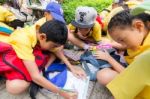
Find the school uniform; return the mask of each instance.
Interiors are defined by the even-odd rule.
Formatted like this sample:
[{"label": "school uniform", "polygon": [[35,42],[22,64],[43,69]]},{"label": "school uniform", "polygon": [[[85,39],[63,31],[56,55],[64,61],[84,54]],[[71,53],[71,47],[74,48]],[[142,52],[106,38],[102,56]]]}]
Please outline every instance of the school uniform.
[{"label": "school uniform", "polygon": [[127,54],[128,52],[128,56],[125,57],[127,61],[130,65],[113,80],[107,85],[107,87],[111,92],[115,98],[116,99],[150,99],[150,78],[149,80],[150,70],[149,68],[150,64],[149,60],[150,54],[150,32],[145,39],[142,45],[140,46],[139,47],[137,51],[133,51],[128,49]]},{"label": "school uniform", "polygon": [[30,26],[32,27],[28,27],[16,30],[10,35],[8,36],[0,35],[0,70],[0,74],[6,77],[6,79],[11,80],[16,79],[20,79],[28,81],[32,81],[31,77],[29,73],[24,65],[22,61],[23,60],[35,61],[39,67],[40,68],[44,66],[45,66],[46,62],[47,62],[48,56],[44,54],[43,53],[41,49],[37,44],[37,42],[36,31],[35,26]]},{"label": "school uniform", "polygon": [[[101,27],[99,23],[97,22],[95,22],[94,27],[93,25],[92,29],[88,35],[89,38],[93,38],[95,42],[99,42],[101,39]],[[71,30],[75,31],[77,28],[71,24],[68,25],[69,30]],[[74,34],[75,34],[75,33],[74,32]]]}]

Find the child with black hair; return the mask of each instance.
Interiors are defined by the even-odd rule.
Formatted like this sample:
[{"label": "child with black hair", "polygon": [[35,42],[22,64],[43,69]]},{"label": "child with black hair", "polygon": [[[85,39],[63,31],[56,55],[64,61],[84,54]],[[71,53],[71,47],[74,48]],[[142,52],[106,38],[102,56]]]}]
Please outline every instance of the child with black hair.
[{"label": "child with black hair", "polygon": [[[58,20],[64,23],[65,23],[65,21],[63,17],[63,10],[61,6],[61,5],[55,2],[50,2],[46,7],[44,14],[44,17],[38,20],[34,25],[38,25],[40,26],[45,22],[51,20]],[[80,78],[84,78],[86,75],[83,69],[77,66],[72,65],[65,56],[63,52],[63,46],[56,48],[53,50],[54,54],[66,64],[69,69],[75,76]]]},{"label": "child with black hair", "polygon": [[150,15],[146,13],[142,13],[134,16],[129,13],[129,11],[122,11],[114,16],[110,21],[108,27],[108,31],[111,37],[117,42],[121,44],[127,48],[127,52],[125,56],[125,58],[129,65],[126,69],[121,65],[114,60],[107,52],[103,52],[99,51],[95,55],[98,59],[102,59],[109,62],[112,66],[112,68],[106,68],[102,70],[98,71],[97,78],[99,82],[105,85],[107,85],[108,88],[112,93],[115,98],[116,99],[132,99],[136,98],[147,97],[143,99],[149,99],[149,87],[150,82],[149,77],[150,73],[149,64],[148,58],[150,54],[150,31],[149,27],[150,21]]},{"label": "child with black hair", "polygon": [[31,81],[55,93],[57,93],[67,99],[73,98],[74,99],[77,95],[76,93],[63,91],[50,82],[45,78],[41,75],[39,69],[40,69],[46,66],[50,66],[51,60],[53,60],[51,56],[49,57],[51,50],[62,45],[64,45],[67,40],[67,28],[64,23],[61,22],[56,20],[46,21],[40,28],[38,25],[24,28],[16,30],[9,36],[0,35],[0,53],[1,51],[0,58],[0,75],[5,76],[7,80],[6,81],[6,88],[9,93],[14,94],[19,94],[25,91],[29,86]]}]

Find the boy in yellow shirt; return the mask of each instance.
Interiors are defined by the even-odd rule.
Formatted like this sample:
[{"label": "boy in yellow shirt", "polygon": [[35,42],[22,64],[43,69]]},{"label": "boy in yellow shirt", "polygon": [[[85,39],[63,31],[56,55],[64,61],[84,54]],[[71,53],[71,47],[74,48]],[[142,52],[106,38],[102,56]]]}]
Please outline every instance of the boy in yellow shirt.
[{"label": "boy in yellow shirt", "polygon": [[[129,65],[126,69],[115,61],[110,56],[110,55],[105,52],[97,52],[95,56],[99,59],[102,59],[108,61],[111,65],[112,63],[112,68],[106,68],[100,71],[97,75],[98,81],[103,84],[107,85],[108,88],[112,93],[115,98],[116,99],[148,99],[150,98],[149,94],[150,90],[150,81],[149,77],[150,73],[149,68],[149,64],[150,46],[150,26],[149,28],[150,20],[150,15],[146,13],[142,13],[134,16],[132,15],[127,11],[123,11],[114,16],[109,23],[108,28],[109,33],[112,38],[117,42],[121,43],[122,45],[126,46],[127,50],[127,54],[125,57]],[[150,4],[150,2],[145,2],[144,5]],[[150,6],[147,6],[147,11],[149,7]],[[141,6],[142,8],[143,10],[143,6]],[[146,10],[146,6],[144,6],[145,8]]]},{"label": "boy in yellow shirt", "polygon": [[[61,22],[56,20],[52,20],[44,23],[41,27],[37,26],[33,26],[20,29],[16,30],[9,36],[4,36],[2,37],[6,40],[0,39],[0,47],[1,51],[0,58],[0,75],[2,75],[6,77],[6,87],[8,92],[12,94],[19,94],[25,91],[29,86],[31,81],[32,81],[41,86],[55,93],[57,93],[65,98],[69,99],[70,98],[76,97],[76,93],[70,93],[63,91],[54,85],[46,79],[41,75],[39,70],[38,67],[41,68],[41,66],[49,66],[51,62],[52,58],[50,56],[49,60],[48,57],[50,54],[51,49],[58,47],[64,44],[67,40],[67,28],[64,23]],[[43,51],[46,51],[47,54],[44,54]]]},{"label": "boy in yellow shirt", "polygon": [[[45,22],[49,20],[58,20],[64,23],[65,23],[65,21],[63,17],[63,10],[60,4],[59,4],[55,2],[50,2],[47,6],[45,10],[44,17],[38,20],[34,25],[38,25],[40,26]],[[71,64],[65,56],[63,52],[63,46],[57,48],[56,47],[53,51],[55,55],[63,61],[74,75],[80,78],[81,78],[85,77],[85,73],[80,67],[74,66]]]},{"label": "boy in yellow shirt", "polygon": [[69,30],[70,34],[69,32],[69,39],[68,37],[69,41],[70,41],[75,45],[79,47],[85,49],[87,49],[91,46],[87,44],[90,43],[96,43],[100,42],[101,38],[101,28],[100,24],[96,21],[97,12],[93,7],[81,6],[77,8],[76,9],[75,16],[75,20],[71,22],[72,23],[68,25]]}]

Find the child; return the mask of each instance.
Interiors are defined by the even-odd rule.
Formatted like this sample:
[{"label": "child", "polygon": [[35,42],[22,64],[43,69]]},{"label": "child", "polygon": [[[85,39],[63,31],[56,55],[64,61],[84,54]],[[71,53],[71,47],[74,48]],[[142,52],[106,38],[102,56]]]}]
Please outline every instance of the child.
[{"label": "child", "polygon": [[68,27],[70,31],[68,40],[70,41],[75,45],[79,47],[84,49],[88,49],[90,46],[86,43],[98,43],[101,39],[101,27],[99,23],[97,22],[96,21],[97,12],[96,11],[93,7],[81,6],[76,8],[75,16],[75,20],[70,23]]},{"label": "child", "polygon": [[[54,20],[52,19],[57,20],[58,20],[64,23],[65,23],[65,21],[63,17],[63,10],[60,4],[59,4],[55,2],[50,2],[47,6],[44,13],[45,17],[42,18],[35,23],[35,25],[39,25],[40,26],[45,22],[49,20]],[[62,46],[58,48],[57,47],[54,51],[53,49],[54,54],[64,62],[73,74],[78,77],[81,78],[85,77],[85,73],[84,72],[80,67],[76,67],[71,64],[70,63],[64,55],[62,49],[63,51],[63,46]]]},{"label": "child", "polygon": [[111,5],[107,8],[103,10],[100,14],[100,16],[101,16],[103,20],[102,20],[104,24],[104,26],[103,31],[106,32],[106,33],[109,38],[109,35],[107,33],[107,27],[110,20],[114,15],[120,11],[134,8],[134,7],[140,3],[141,2],[139,2],[136,0],[131,0],[127,2],[125,2],[122,0],[113,0],[113,4]]},{"label": "child", "polygon": [[23,27],[24,25],[24,23],[16,18],[14,14],[4,7],[2,6],[0,6],[0,26],[3,27],[7,28],[13,31],[15,29],[18,27]]},{"label": "child", "polygon": [[[19,29],[15,31],[9,36],[1,36],[0,34],[0,46],[1,52],[0,56],[1,58],[0,62],[1,66],[0,70],[0,74],[6,77],[7,81],[6,82],[6,88],[9,93],[15,94],[19,94],[25,91],[30,84],[31,80],[32,81],[41,86],[55,93],[57,93],[65,98],[72,98],[76,96],[76,94],[74,93],[68,93],[60,89],[47,80],[42,76],[41,75],[37,67],[41,68],[41,66],[46,65],[46,62],[50,63],[51,59],[47,60],[48,53],[45,55],[43,51],[47,51],[47,52],[51,51],[51,49],[53,49],[62,45],[66,43],[67,37],[67,29],[64,23],[61,22],[56,20],[46,21],[40,28],[38,25]],[[47,65],[51,65],[49,64],[47,64]]]},{"label": "child", "polygon": [[[148,25],[150,20],[150,15],[146,14],[147,13],[142,13],[136,16],[132,16],[128,11],[124,11],[117,14],[113,17],[109,23],[108,27],[108,31],[111,37],[117,42],[127,47],[127,54],[125,58],[129,65],[126,69],[115,61],[114,60],[110,55],[105,52],[99,52],[95,55],[98,59],[102,59],[108,61],[112,66],[112,68],[106,68],[100,71],[97,75],[98,81],[103,84],[107,86],[113,94],[115,98],[116,99],[132,99],[136,98],[140,99],[142,98],[135,95],[138,95],[142,90],[146,90],[144,88],[149,89],[147,88],[150,88],[145,86],[149,86],[150,82],[149,81],[149,72],[150,74],[149,67],[149,62],[147,58],[149,57],[149,53],[146,57],[145,54],[150,52],[150,36],[149,32],[150,32]],[[145,92],[145,96],[149,95]],[[148,98],[143,98],[146,99],[150,99]],[[117,74],[122,73],[119,75]]]},{"label": "child", "polygon": [[63,17],[64,15],[63,14],[63,10],[60,4],[59,4],[55,2],[50,2],[46,7],[44,11],[44,17],[38,20],[35,24],[36,25],[41,25],[45,22],[49,20],[56,19],[54,20],[58,20],[64,23],[65,23],[65,21]]}]

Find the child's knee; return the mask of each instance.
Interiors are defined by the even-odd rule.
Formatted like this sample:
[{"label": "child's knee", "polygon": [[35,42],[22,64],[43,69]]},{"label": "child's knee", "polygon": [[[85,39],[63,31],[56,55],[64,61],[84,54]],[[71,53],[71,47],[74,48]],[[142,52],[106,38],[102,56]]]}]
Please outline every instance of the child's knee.
[{"label": "child's knee", "polygon": [[19,94],[20,94],[26,90],[29,86],[30,84],[27,82],[23,80],[10,80],[12,81],[7,80],[6,83],[6,87],[7,91],[11,94],[16,94],[14,95]]},{"label": "child's knee", "polygon": [[109,73],[105,71],[105,70],[101,70],[97,72],[97,79],[100,84],[105,85],[106,85],[107,81],[108,82],[107,80],[108,76],[107,78],[108,74]]},{"label": "child's knee", "polygon": [[98,72],[97,73],[97,79],[99,83],[103,85],[107,85],[113,78],[114,80],[114,78],[118,73],[110,69],[106,68],[104,69],[103,69]]}]

